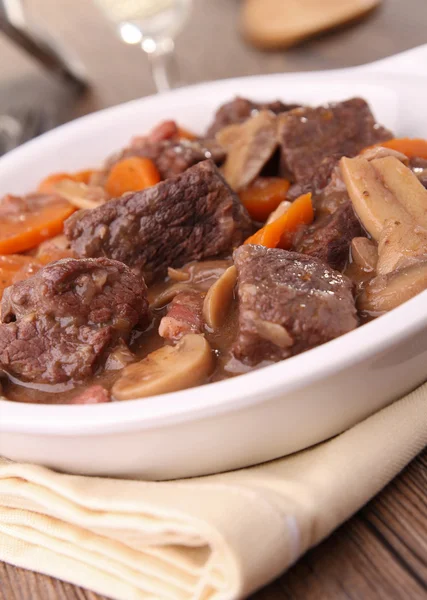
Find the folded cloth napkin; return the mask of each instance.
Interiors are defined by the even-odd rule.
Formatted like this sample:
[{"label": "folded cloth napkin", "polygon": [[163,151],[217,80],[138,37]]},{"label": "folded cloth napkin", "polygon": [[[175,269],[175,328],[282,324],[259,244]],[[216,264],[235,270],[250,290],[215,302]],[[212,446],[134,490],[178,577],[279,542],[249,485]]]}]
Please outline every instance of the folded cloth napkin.
[{"label": "folded cloth napkin", "polygon": [[297,454],[259,466],[224,474],[182,481],[158,483],[63,475],[41,467],[14,463],[0,458],[0,559],[22,567],[48,574],[120,600],[230,600],[244,597],[280,574],[310,547],[316,544],[372,497],[427,445],[427,384],[332,440]]}]

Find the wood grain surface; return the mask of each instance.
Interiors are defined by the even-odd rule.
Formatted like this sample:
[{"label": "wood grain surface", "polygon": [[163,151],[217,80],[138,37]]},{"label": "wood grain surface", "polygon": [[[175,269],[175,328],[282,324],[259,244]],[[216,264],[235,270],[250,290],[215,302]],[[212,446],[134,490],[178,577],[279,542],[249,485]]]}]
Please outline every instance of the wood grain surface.
[{"label": "wood grain surface", "polygon": [[[251,600],[421,600],[427,598],[427,450],[375,499],[324,542],[311,551],[283,576],[253,596]],[[190,21],[177,42],[177,52],[186,83],[251,74],[331,68],[362,64],[427,42],[427,0],[384,0],[381,8],[363,22],[311,41],[285,52],[262,53],[244,44],[237,32],[239,0],[195,0],[195,7]],[[45,24],[75,51],[85,64],[91,84],[90,92],[77,99],[57,84],[27,57],[0,36],[0,113],[13,103],[40,102],[58,111],[58,122],[94,110],[154,92],[146,59],[138,48],[121,44],[92,2],[85,0],[26,0],[34,18]],[[0,600],[102,600],[96,594],[57,580],[0,563]]]}]

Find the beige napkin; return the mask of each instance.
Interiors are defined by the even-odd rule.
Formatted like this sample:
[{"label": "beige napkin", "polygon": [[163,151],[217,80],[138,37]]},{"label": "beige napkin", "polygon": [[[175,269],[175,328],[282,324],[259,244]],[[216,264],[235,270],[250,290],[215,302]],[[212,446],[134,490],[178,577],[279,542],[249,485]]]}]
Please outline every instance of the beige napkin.
[{"label": "beige napkin", "polygon": [[427,384],[333,440],[298,454],[256,467],[220,475],[177,482],[152,483],[61,475],[40,467],[18,464],[0,458],[0,560],[57,577],[120,600],[225,600],[242,598],[280,574],[310,547],[319,542],[375,494],[427,445]]}]

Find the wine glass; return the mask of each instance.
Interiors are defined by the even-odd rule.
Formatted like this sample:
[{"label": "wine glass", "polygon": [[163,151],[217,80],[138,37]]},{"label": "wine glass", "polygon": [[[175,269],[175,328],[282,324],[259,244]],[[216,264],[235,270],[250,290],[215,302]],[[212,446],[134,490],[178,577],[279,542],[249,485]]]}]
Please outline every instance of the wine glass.
[{"label": "wine glass", "polygon": [[152,74],[158,93],[180,85],[180,77],[174,51],[175,46],[174,39],[183,27],[191,11],[192,0],[95,0],[109,20],[114,24],[122,41],[129,44],[139,44],[149,59]]}]

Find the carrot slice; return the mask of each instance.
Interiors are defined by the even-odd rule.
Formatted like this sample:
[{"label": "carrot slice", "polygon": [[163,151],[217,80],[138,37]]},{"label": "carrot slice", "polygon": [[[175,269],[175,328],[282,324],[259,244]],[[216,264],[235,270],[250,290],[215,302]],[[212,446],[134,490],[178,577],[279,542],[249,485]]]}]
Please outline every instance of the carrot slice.
[{"label": "carrot slice", "polygon": [[38,262],[37,258],[33,256],[24,255],[18,254],[12,254],[10,255],[0,255],[0,268],[2,271],[15,272],[32,262]]},{"label": "carrot slice", "polygon": [[34,274],[42,265],[37,259],[31,256],[17,255],[11,255],[1,256],[0,254],[0,299],[4,290],[4,289],[16,282],[26,278]]},{"label": "carrot slice", "polygon": [[38,192],[43,193],[52,193],[54,185],[58,182],[64,179],[71,179],[72,175],[68,173],[62,172],[58,172],[60,173],[55,173],[48,176],[42,180],[38,187]]},{"label": "carrot slice", "polygon": [[88,185],[89,184],[92,177],[97,171],[93,169],[85,169],[87,170],[82,170],[75,173],[70,176],[70,178],[74,181]]},{"label": "carrot slice", "polygon": [[244,189],[239,194],[240,200],[246,208],[253,219],[259,221],[265,221],[272,212],[277,208],[280,203],[286,199],[286,195],[290,186],[290,182],[286,179],[271,177],[260,177],[254,181],[251,185]]},{"label": "carrot slice", "polygon": [[97,170],[91,169],[85,169],[87,170],[82,170],[75,173],[71,173],[61,172],[52,174],[43,179],[38,188],[38,192],[43,193],[52,193],[55,191],[54,187],[57,183],[66,179],[81,183],[89,184],[92,176]]},{"label": "carrot slice", "polygon": [[314,217],[314,213],[311,198],[311,192],[301,196],[294,201],[286,213],[270,224],[263,227],[245,241],[245,244],[253,244],[262,245],[271,248],[279,247],[284,249],[288,249],[292,246],[294,235],[299,228],[303,225],[310,224]]},{"label": "carrot slice", "polygon": [[161,177],[153,161],[147,158],[135,157],[119,160],[112,168],[107,179],[105,187],[108,194],[113,197],[118,197],[127,192],[141,190],[156,184],[160,181]]},{"label": "carrot slice", "polygon": [[409,158],[416,157],[427,159],[427,139],[411,138],[395,138],[381,143],[377,145],[379,145],[395,150],[404,154]]},{"label": "carrot slice", "polygon": [[55,196],[40,194],[34,194],[23,198],[11,196],[6,196],[0,203],[0,254],[12,254],[22,252],[35,247],[41,242],[62,232],[64,220],[76,210],[71,204]]}]

